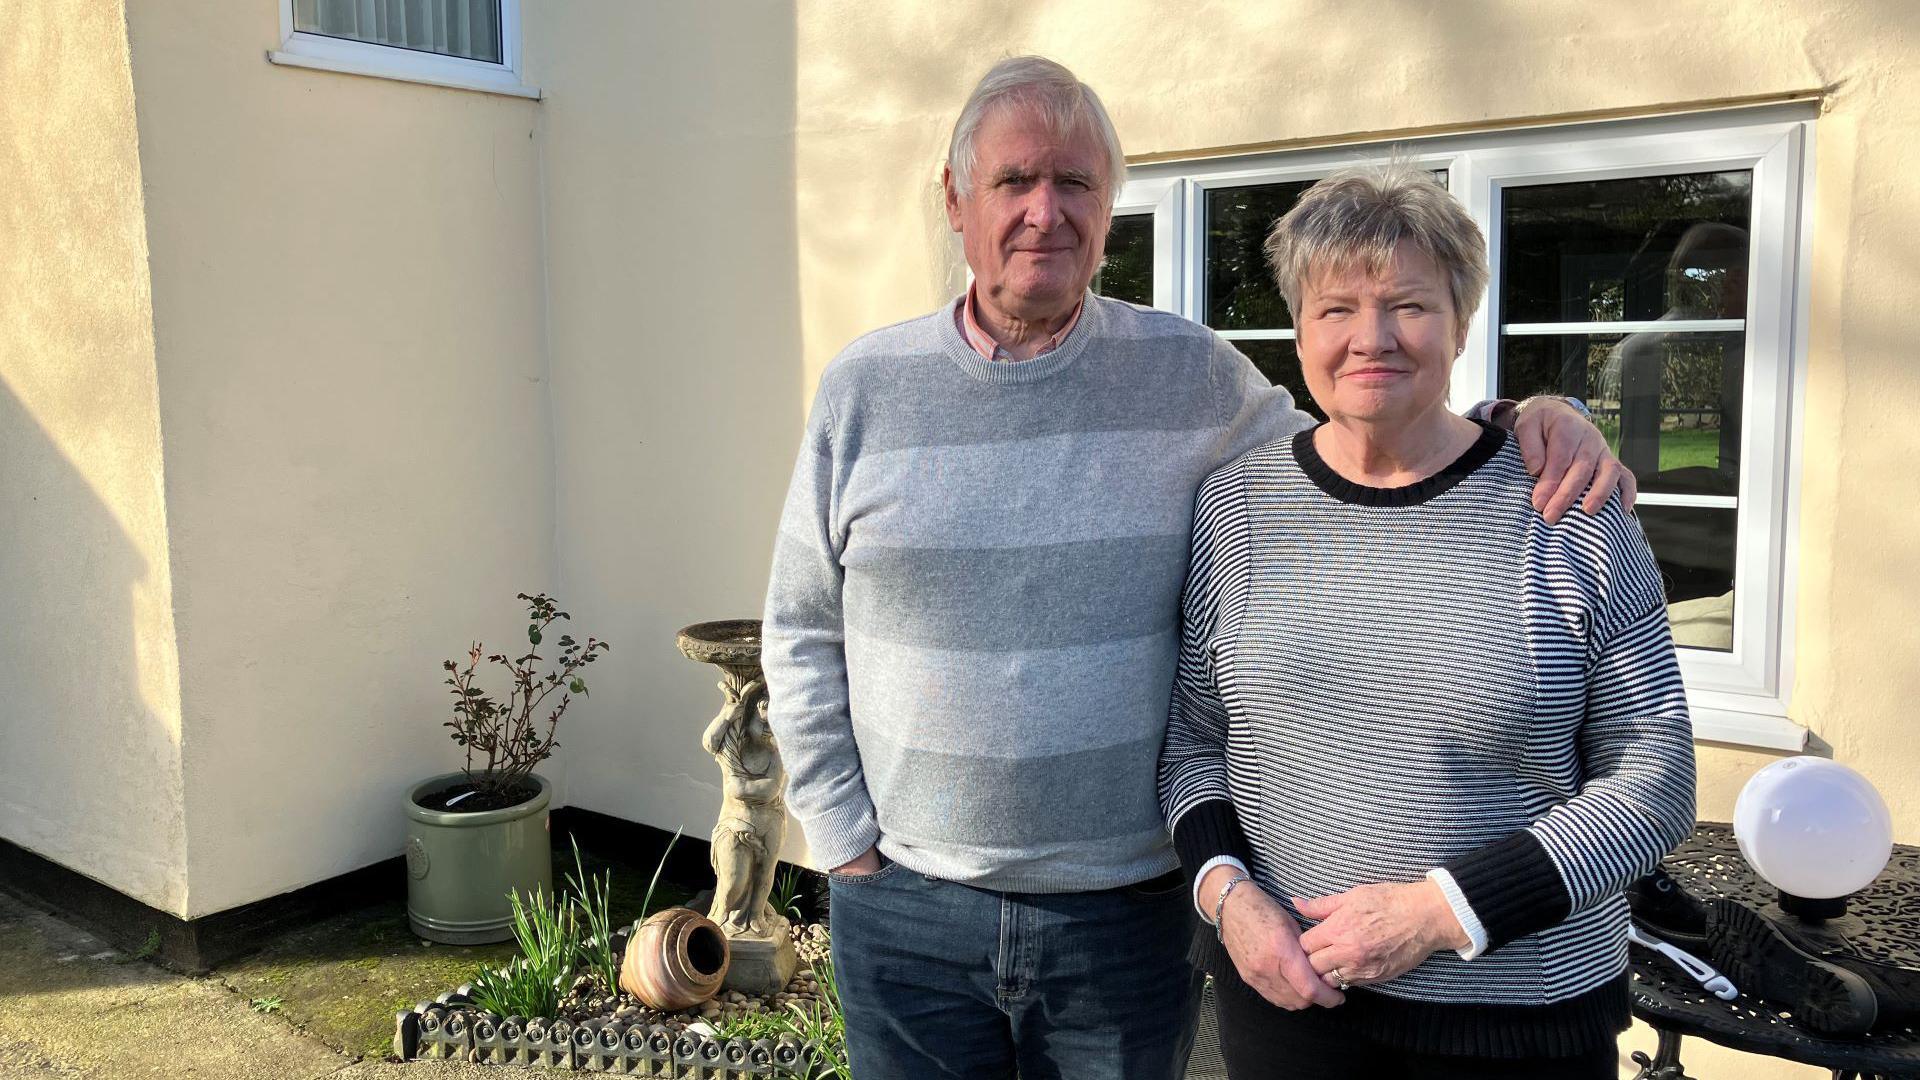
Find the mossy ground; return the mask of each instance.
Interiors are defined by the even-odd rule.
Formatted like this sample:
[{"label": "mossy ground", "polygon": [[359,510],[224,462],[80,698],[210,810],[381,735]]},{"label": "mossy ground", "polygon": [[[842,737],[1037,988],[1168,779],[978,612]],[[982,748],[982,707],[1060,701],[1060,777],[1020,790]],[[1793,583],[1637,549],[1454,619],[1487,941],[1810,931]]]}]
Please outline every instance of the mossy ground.
[{"label": "mossy ground", "polygon": [[[397,900],[342,914],[284,936],[267,949],[219,968],[213,976],[242,996],[334,1048],[353,1054],[377,1058],[391,1053],[394,1013],[469,981],[478,967],[501,965],[517,953],[512,941],[482,946],[452,946],[425,943],[409,931],[404,902]],[[616,928],[637,919],[653,866],[639,867],[584,854],[583,860],[590,874],[612,870],[611,914]],[[654,893],[654,909],[687,901],[693,890],[663,879]],[[564,875],[573,869],[572,852],[555,852],[554,882],[564,891]]]}]

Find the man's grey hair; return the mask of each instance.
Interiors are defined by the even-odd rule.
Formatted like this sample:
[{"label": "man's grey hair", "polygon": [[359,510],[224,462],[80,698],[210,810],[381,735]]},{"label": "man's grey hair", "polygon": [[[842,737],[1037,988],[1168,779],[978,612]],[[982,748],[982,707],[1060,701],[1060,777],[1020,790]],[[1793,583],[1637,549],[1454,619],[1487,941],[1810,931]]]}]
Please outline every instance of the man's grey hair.
[{"label": "man's grey hair", "polygon": [[956,190],[971,195],[976,158],[975,142],[980,126],[991,113],[1000,108],[1019,107],[1034,110],[1055,138],[1064,143],[1083,131],[1089,131],[1099,138],[1106,152],[1105,201],[1110,207],[1126,178],[1126,163],[1117,132],[1096,93],[1061,64],[1038,56],[1020,56],[1000,60],[981,79],[962,108],[951,135],[948,162]]},{"label": "man's grey hair", "polygon": [[1296,321],[1301,317],[1301,295],[1307,283],[1316,276],[1363,270],[1377,277],[1391,266],[1397,244],[1408,240],[1432,259],[1447,279],[1452,305],[1461,330],[1471,321],[1481,302],[1490,276],[1485,236],[1464,207],[1425,169],[1402,162],[1343,170],[1316,183],[1273,227],[1264,247],[1277,285]]}]

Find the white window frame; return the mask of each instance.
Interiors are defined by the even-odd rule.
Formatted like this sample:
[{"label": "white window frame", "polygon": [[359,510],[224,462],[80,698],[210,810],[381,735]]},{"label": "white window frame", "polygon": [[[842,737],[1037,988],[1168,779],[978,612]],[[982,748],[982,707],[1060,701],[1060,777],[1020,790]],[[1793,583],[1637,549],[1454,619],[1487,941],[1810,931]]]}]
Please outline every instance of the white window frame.
[{"label": "white window frame", "polygon": [[[1115,204],[1116,213],[1155,213],[1155,306],[1205,322],[1205,193],[1213,188],[1314,179],[1342,167],[1396,155],[1423,168],[1447,169],[1451,189],[1486,231],[1493,255],[1488,297],[1469,328],[1467,348],[1454,369],[1451,404],[1458,409],[1497,395],[1502,192],[1508,187],[1681,172],[1749,170],[1753,173],[1749,294],[1745,332],[1743,423],[1735,560],[1734,645],[1729,652],[1684,647],[1679,652],[1697,739],[1776,749],[1804,750],[1808,731],[1785,716],[1791,687],[1801,420],[1807,323],[1813,109],[1806,104],[1437,137],[1402,142],[1136,165]],[[1229,340],[1294,338],[1291,330],[1221,331]],[[1698,498],[1647,493],[1640,498],[1648,505],[1698,503]],[[1594,332],[1631,332],[1640,324],[1596,324]]]},{"label": "white window frame", "polygon": [[495,63],[296,30],[294,0],[280,0],[281,48],[267,52],[267,59],[274,64],[346,73],[533,99],[542,97],[539,89],[521,82],[520,0],[499,0],[502,63]]},{"label": "white window frame", "polygon": [[1180,310],[1178,299],[1182,292],[1185,270],[1184,233],[1181,227],[1184,185],[1176,180],[1154,182],[1135,179],[1131,177],[1116,199],[1111,212],[1115,217],[1148,214],[1154,217],[1153,251],[1154,255],[1153,284],[1153,306],[1165,310]]}]

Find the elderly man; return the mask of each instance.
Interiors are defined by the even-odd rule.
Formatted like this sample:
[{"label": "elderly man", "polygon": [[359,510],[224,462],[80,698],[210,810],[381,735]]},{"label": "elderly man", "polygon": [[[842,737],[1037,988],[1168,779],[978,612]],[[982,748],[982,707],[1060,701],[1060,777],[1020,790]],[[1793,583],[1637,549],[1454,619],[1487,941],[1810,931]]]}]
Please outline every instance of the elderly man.
[{"label": "elderly man", "polygon": [[[1198,979],[1187,960],[1195,909],[1156,806],[1156,760],[1166,726],[1195,488],[1212,468],[1314,423],[1224,340],[1185,319],[1090,295],[1125,163],[1111,123],[1093,92],[1058,64],[1029,56],[998,63],[973,92],[954,128],[944,181],[947,213],[975,277],[968,293],[929,315],[871,333],[845,349],[822,376],[784,510],[767,602],[764,655],[773,724],[790,774],[788,799],[817,861],[831,870],[833,944],[853,1065],[861,1077],[1173,1077],[1190,1046]],[[1599,470],[1587,508],[1598,509],[1617,472],[1599,434],[1563,403],[1520,409],[1519,434],[1536,462],[1559,453],[1537,496],[1556,517]],[[1327,995],[1307,970],[1300,993]]]}]

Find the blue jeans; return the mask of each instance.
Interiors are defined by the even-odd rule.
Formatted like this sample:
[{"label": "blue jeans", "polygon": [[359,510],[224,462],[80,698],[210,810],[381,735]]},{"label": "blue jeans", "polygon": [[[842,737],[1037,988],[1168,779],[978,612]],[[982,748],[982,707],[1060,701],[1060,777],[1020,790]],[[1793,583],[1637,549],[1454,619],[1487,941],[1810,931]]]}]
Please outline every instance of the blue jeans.
[{"label": "blue jeans", "polygon": [[1023,1080],[1135,1078],[1173,1080],[1182,1074],[1193,1041],[1202,976],[1187,960],[1195,918],[1188,885],[1178,872],[1139,885],[1096,892],[1052,894],[1001,893],[932,878],[888,861],[872,875],[830,875],[831,946],[845,1018],[850,1064],[859,1080],[981,1080],[1018,1075]]}]

